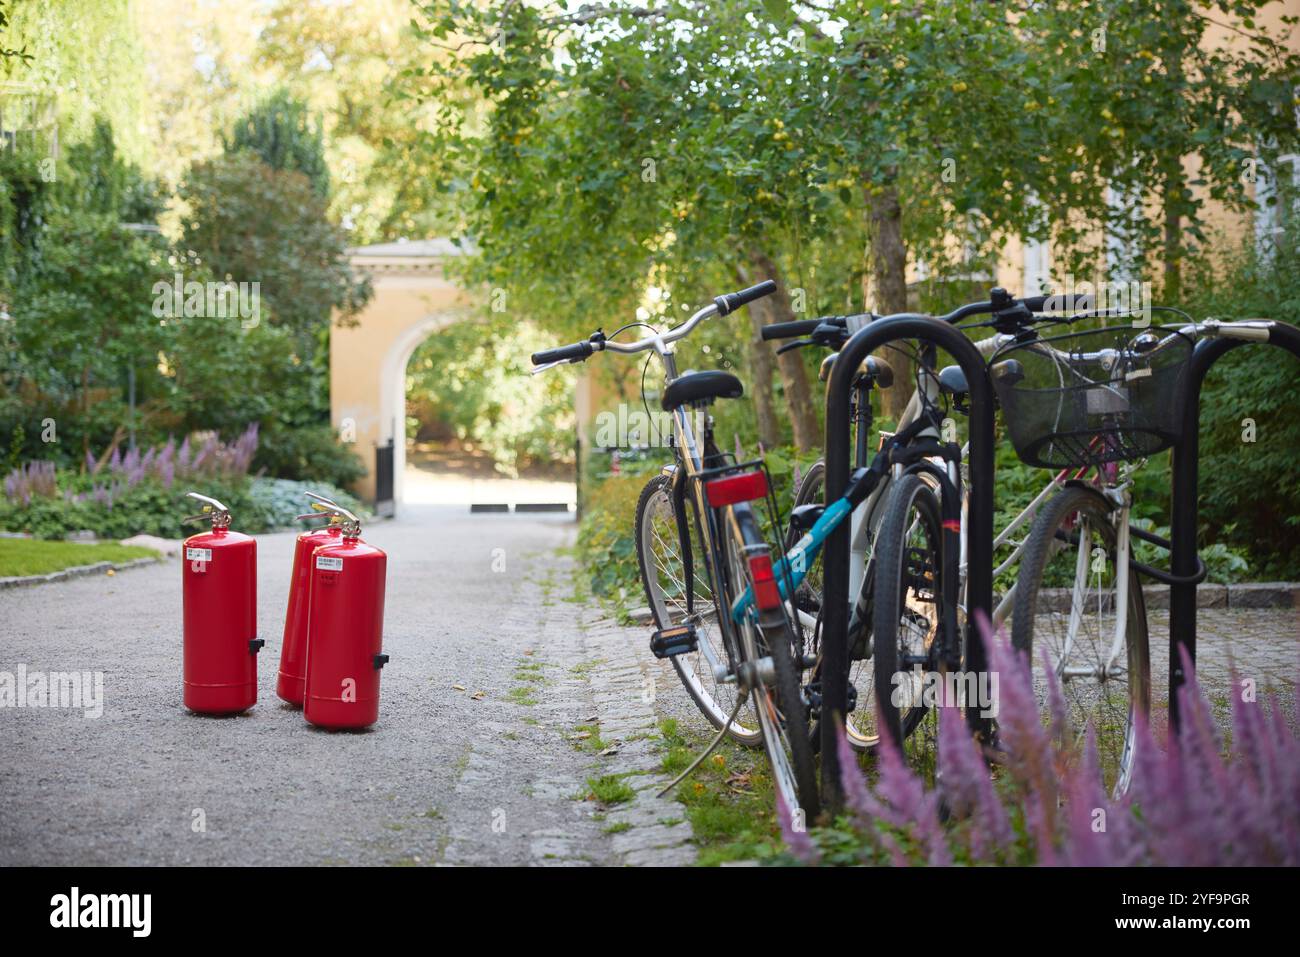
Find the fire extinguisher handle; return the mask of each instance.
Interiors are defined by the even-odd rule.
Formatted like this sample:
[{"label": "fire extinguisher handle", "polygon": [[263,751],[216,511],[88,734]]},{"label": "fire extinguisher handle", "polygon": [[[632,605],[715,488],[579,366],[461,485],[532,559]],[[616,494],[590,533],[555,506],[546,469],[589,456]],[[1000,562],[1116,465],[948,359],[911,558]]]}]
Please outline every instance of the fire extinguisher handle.
[{"label": "fire extinguisher handle", "polygon": [[265,639],[255,638],[249,640],[249,647],[250,653],[256,655],[265,644]]},{"label": "fire extinguisher handle", "polygon": [[374,666],[376,670],[382,669],[385,664],[390,660],[388,654],[378,654],[374,656]]},{"label": "fire extinguisher handle", "polygon": [[183,518],[183,524],[198,522],[209,519],[214,529],[223,528],[228,528],[231,522],[230,509],[214,498],[192,491],[186,493],[187,496],[204,503],[204,507],[201,513]]},{"label": "fire extinguisher handle", "polygon": [[[327,516],[330,525],[337,525],[341,527],[345,538],[352,538],[359,537],[361,526],[360,519],[353,513],[346,508],[324,497],[312,492],[306,492],[307,496],[312,499],[311,507],[318,515]],[[316,517],[309,515],[297,517],[301,519]]]}]

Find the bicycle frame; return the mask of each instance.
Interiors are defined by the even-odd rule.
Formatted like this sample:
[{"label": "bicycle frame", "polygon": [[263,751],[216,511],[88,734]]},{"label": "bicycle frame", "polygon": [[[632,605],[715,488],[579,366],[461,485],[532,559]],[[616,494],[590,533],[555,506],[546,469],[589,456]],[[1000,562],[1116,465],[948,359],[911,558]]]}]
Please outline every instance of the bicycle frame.
[{"label": "bicycle frame", "polygon": [[[727,574],[737,574],[739,570],[722,567],[729,564],[721,560],[728,536],[735,542],[741,541],[735,509],[748,508],[747,504],[729,505],[717,510],[708,504],[701,476],[708,468],[707,459],[720,453],[709,445],[707,435],[712,420],[706,413],[700,417],[704,421],[703,435],[699,437],[688,406],[682,405],[672,410],[674,463],[665,467],[663,471],[674,483],[687,482],[686,493],[693,496],[697,513],[701,517],[700,530],[708,579],[714,595],[723,596],[735,593],[734,583],[727,579]],[[716,660],[708,642],[700,643],[699,648],[716,678],[735,673],[735,665],[754,650],[741,648],[742,636],[735,626],[742,624],[740,618],[733,621],[723,614],[718,623],[728,661]],[[714,307],[706,307],[690,319],[671,336],[656,334],[646,339],[659,357],[667,386],[680,377],[671,343],[689,332],[701,319],[715,311]],[[639,351],[635,343],[620,349],[621,344],[610,342],[605,347],[617,351]],[[688,522],[689,516],[675,515],[679,523]],[[674,493],[673,500],[676,507],[681,498]]]}]

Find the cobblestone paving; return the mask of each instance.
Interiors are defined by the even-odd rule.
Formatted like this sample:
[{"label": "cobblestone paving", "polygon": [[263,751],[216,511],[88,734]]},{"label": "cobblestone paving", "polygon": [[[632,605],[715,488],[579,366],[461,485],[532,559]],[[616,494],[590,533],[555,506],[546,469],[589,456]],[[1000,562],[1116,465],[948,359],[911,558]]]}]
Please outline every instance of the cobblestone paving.
[{"label": "cobblestone paving", "polygon": [[[617,744],[617,754],[611,757],[607,773],[624,774],[637,795],[632,802],[609,811],[611,826],[622,830],[614,836],[615,851],[623,855],[626,864],[660,866],[693,863],[696,857],[691,826],[684,818],[682,806],[670,796],[657,797],[655,793],[671,779],[660,770],[663,758],[657,729],[658,715],[655,704],[664,680],[660,667],[647,648],[648,629],[627,629],[589,613],[584,620],[585,642],[593,665],[589,675],[599,717],[602,739]],[[675,690],[685,697],[678,683]]]},{"label": "cobblestone paving", "polygon": [[[1244,680],[1252,680],[1261,699],[1267,694],[1276,695],[1293,726],[1300,726],[1295,710],[1295,681],[1300,672],[1300,608],[1282,608],[1197,609],[1197,665],[1198,679],[1222,727],[1230,716],[1231,696]],[[1157,609],[1149,611],[1149,638],[1152,663],[1153,707],[1159,714],[1167,705],[1169,664],[1169,612]],[[1238,686],[1233,684],[1234,669]]]}]

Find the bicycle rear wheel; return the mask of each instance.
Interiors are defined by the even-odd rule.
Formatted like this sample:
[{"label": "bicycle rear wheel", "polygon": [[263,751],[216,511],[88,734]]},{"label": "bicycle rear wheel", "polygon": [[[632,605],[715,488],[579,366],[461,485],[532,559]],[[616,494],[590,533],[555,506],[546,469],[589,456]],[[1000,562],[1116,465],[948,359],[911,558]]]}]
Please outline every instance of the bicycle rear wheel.
[{"label": "bicycle rear wheel", "polygon": [[1121,596],[1116,527],[1110,518],[1116,507],[1095,489],[1068,485],[1047,502],[1033,524],[1019,571],[1012,625],[1012,646],[1030,655],[1035,693],[1044,716],[1049,713],[1046,672],[1040,651],[1045,648],[1064,695],[1070,731],[1081,747],[1089,722],[1094,727],[1104,786],[1116,797],[1128,789],[1134,758],[1136,715],[1148,713],[1150,705],[1150,669],[1146,610],[1137,572],[1128,568],[1126,594]]},{"label": "bicycle rear wheel", "polygon": [[[819,807],[814,759],[807,721],[808,709],[801,691],[800,672],[794,664],[796,633],[789,618],[787,605],[782,602],[775,609],[759,612],[755,608],[737,625],[743,660],[755,667],[750,689],[773,774],[774,785],[791,813],[802,810],[805,821],[818,815]],[[751,507],[741,503],[728,510],[732,545],[728,558],[740,594],[745,586],[755,595],[753,578],[747,558],[761,552],[770,555],[770,548],[761,535]],[[766,674],[762,663],[771,660],[771,675]]]}]

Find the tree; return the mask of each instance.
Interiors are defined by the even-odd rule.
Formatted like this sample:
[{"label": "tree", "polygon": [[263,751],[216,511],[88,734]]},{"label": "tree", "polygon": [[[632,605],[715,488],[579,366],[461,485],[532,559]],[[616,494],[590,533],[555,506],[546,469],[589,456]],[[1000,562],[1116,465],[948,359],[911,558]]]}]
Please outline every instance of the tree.
[{"label": "tree", "polygon": [[[0,60],[16,59],[23,61],[27,61],[32,58],[30,54],[26,53],[26,47],[19,49],[11,49],[0,40]],[[4,11],[5,4],[0,1],[0,34],[9,26],[9,19],[8,14]]]},{"label": "tree", "polygon": [[252,151],[271,169],[301,173],[307,177],[318,196],[324,199],[329,198],[329,174],[325,161],[322,131],[319,122],[313,122],[304,103],[294,98],[285,89],[278,89],[235,123],[231,137],[223,142],[227,153]]},{"label": "tree", "polygon": [[221,280],[259,283],[261,301],[270,322],[292,332],[298,358],[309,365],[322,356],[322,343],[334,311],[344,322],[364,305],[370,294],[369,280],[353,274],[346,257],[346,235],[327,218],[325,202],[302,173],[273,170],[251,153],[239,153],[196,164],[179,191],[190,211],[183,224],[185,246]]},{"label": "tree", "polygon": [[[118,154],[111,125],[100,116],[87,140],[72,145],[54,178],[39,173],[44,155],[21,151],[5,156],[0,166],[0,225],[4,225],[0,287],[13,319],[12,351],[6,358],[2,404],[7,426],[21,427],[30,449],[57,453],[38,441],[45,419],[53,419],[62,449],[105,444],[126,421],[126,384],[143,357],[155,359],[165,340],[146,293],[165,272],[165,245],[159,237],[129,230],[123,222],[149,221],[161,206],[152,184]],[[141,383],[140,400],[159,394],[154,378]]]},{"label": "tree", "polygon": [[[425,32],[433,44],[453,35],[479,38],[443,72],[449,83],[468,85],[492,105],[480,132],[471,115],[456,116],[448,127],[446,153],[460,157],[471,192],[466,224],[480,250],[479,277],[511,289],[516,301],[544,303],[551,327],[561,326],[555,315],[588,315],[594,298],[606,313],[630,314],[649,285],[670,290],[670,303],[767,277],[781,280],[789,230],[819,189],[808,156],[782,133],[781,113],[812,93],[785,89],[772,66],[785,38],[770,28],[756,30],[743,3],[700,5],[677,2],[651,12],[637,8],[588,8],[574,15],[520,6],[465,10],[434,21]],[[808,449],[821,437],[803,359],[788,354],[778,361],[797,446]],[[770,396],[771,347],[754,337],[748,350],[765,440],[775,439]],[[792,302],[785,293],[759,307],[758,317],[793,319]],[[565,63],[548,62],[546,51],[562,46]],[[790,202],[777,202],[773,182],[779,181]],[[758,151],[781,170],[764,172]]]},{"label": "tree", "polygon": [[[1060,94],[1061,118],[1051,125],[1048,140],[1053,153],[1072,160],[1039,189],[1056,224],[1070,216],[1113,238],[1112,257],[1125,272],[1160,263],[1163,299],[1174,304],[1181,300],[1185,259],[1206,243],[1205,206],[1211,200],[1241,211],[1252,206],[1251,184],[1266,177],[1273,159],[1297,144],[1294,83],[1300,72],[1300,55],[1287,50],[1284,39],[1263,34],[1254,19],[1269,0],[1231,0],[1212,4],[1187,0],[1092,0],[1086,3],[1039,3],[1026,15],[1024,27],[1041,38],[1042,57],[1054,66],[1053,81]],[[1083,235],[1065,230],[1058,243],[1076,266],[1094,254]],[[1298,18],[1284,15],[1282,24],[1293,28]],[[1076,117],[1096,118],[1090,122],[1069,122]],[[1120,248],[1132,251],[1126,256],[1114,256]]]}]

